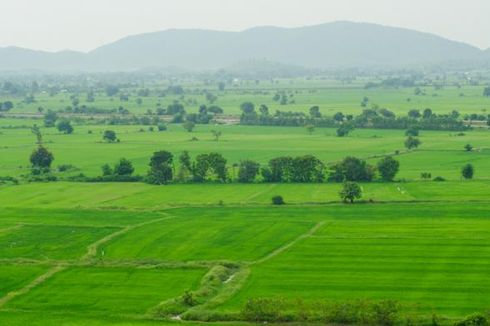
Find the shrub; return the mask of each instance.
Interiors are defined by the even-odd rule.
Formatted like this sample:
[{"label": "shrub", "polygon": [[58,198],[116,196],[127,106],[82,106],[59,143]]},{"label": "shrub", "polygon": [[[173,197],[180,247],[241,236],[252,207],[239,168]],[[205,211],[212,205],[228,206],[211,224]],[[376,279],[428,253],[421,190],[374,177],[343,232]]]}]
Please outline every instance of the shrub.
[{"label": "shrub", "polygon": [[242,316],[244,320],[252,322],[274,322],[280,320],[280,303],[278,300],[263,298],[259,298],[255,299],[249,299],[244,306],[242,310]]},{"label": "shrub", "polygon": [[284,205],[285,203],[283,197],[278,195],[279,196],[276,196],[272,197],[272,204],[275,205]]},{"label": "shrub", "polygon": [[455,323],[455,326],[484,326],[489,325],[489,323],[485,315],[479,314],[475,314],[469,316],[462,320]]},{"label": "shrub", "polygon": [[434,178],[433,181],[439,182],[443,182],[447,180],[446,179],[440,176],[438,176]]}]

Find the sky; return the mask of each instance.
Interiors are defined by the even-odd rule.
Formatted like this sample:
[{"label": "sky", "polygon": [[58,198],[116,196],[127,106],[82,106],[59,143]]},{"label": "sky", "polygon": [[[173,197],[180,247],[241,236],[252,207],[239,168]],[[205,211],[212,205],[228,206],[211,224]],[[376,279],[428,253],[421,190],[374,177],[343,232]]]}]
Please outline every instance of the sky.
[{"label": "sky", "polygon": [[391,26],[403,27],[436,34],[454,40],[468,43],[483,49],[490,48],[490,0],[290,0],[10,0],[0,0],[0,47],[9,46],[18,46],[39,50],[56,51],[68,49],[82,51],[89,51],[101,45],[112,42],[129,35],[175,28],[193,28],[238,31],[257,26],[269,25],[285,27],[295,27],[344,20],[360,22],[368,22]]}]

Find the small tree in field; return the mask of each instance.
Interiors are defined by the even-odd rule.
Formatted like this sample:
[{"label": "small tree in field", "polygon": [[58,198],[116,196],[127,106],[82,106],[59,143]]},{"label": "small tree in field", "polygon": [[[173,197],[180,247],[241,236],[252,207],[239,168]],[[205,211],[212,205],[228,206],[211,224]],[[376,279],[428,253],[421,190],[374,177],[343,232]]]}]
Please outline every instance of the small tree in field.
[{"label": "small tree in field", "polygon": [[484,90],[483,95],[487,97],[490,97],[490,87],[486,87]]},{"label": "small tree in field", "polygon": [[124,158],[121,158],[119,162],[115,164],[114,170],[114,174],[120,176],[130,176],[134,172],[134,168],[131,161],[128,160]]},{"label": "small tree in field", "polygon": [[416,148],[421,145],[421,141],[417,138],[410,136],[405,140],[405,147],[409,150]]},{"label": "small tree in field", "polygon": [[472,179],[474,174],[474,169],[472,164],[467,164],[462,168],[462,172],[461,172],[464,179]]},{"label": "small tree in field", "polygon": [[164,151],[160,151],[154,153],[150,161],[150,169],[148,173],[147,182],[151,184],[155,184],[159,185],[166,184],[172,181],[173,177],[173,156],[170,152]]},{"label": "small tree in field", "polygon": [[185,130],[189,132],[192,132],[195,127],[195,123],[191,121],[188,120],[184,122],[183,125],[182,125]]},{"label": "small tree in field", "polygon": [[470,144],[466,144],[464,147],[465,151],[470,152],[473,150],[473,146]]},{"label": "small tree in field", "polygon": [[216,142],[219,141],[220,136],[221,138],[222,133],[221,131],[213,130],[211,132],[213,136],[213,137]]},{"label": "small tree in field", "polygon": [[353,203],[355,199],[360,199],[362,196],[362,190],[360,186],[357,183],[353,182],[345,182],[342,189],[339,193],[339,194],[341,198],[344,202],[350,201],[350,203]]},{"label": "small tree in field", "polygon": [[310,135],[314,133],[315,129],[315,126],[313,125],[306,125],[305,127],[307,131]]},{"label": "small tree in field", "polygon": [[259,163],[256,162],[251,160],[244,160],[240,162],[238,173],[238,181],[242,183],[250,183],[254,181],[259,171],[259,167],[260,167]]},{"label": "small tree in field", "polygon": [[115,131],[111,130],[105,130],[103,136],[103,140],[105,140],[107,142],[114,142],[118,139],[117,138]]},{"label": "small tree in field", "polygon": [[30,161],[32,165],[33,168],[43,169],[48,171],[50,167],[54,158],[53,154],[47,149],[43,146],[39,146],[36,150],[33,151],[30,157]]},{"label": "small tree in field", "polygon": [[379,161],[378,164],[378,170],[380,174],[382,179],[385,181],[392,181],[399,170],[399,161],[396,160],[389,156],[388,156]]},{"label": "small tree in field", "polygon": [[62,121],[58,122],[57,127],[58,131],[59,131],[65,134],[72,134],[74,130],[73,126],[71,125],[70,121],[66,120],[60,120]]},{"label": "small tree in field", "polygon": [[285,204],[284,200],[282,196],[274,196],[273,198],[272,196],[272,201],[273,205],[283,205]]}]

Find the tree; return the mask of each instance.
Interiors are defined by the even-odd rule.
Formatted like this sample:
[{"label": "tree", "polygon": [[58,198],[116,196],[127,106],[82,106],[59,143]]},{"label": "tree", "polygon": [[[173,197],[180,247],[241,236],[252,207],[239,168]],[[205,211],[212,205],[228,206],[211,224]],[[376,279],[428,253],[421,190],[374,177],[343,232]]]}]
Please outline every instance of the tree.
[{"label": "tree", "polygon": [[114,168],[114,174],[120,176],[130,176],[134,172],[134,168],[131,161],[128,160],[124,158],[121,158]]},{"label": "tree", "polygon": [[114,174],[114,172],[112,168],[111,168],[109,164],[105,164],[101,167],[102,173],[102,175],[105,176],[109,176]]},{"label": "tree", "polygon": [[243,113],[245,114],[249,114],[255,111],[255,105],[251,102],[243,102],[240,107]]},{"label": "tree", "polygon": [[399,170],[399,161],[396,160],[391,157],[392,156],[388,156],[379,161],[377,167],[382,179],[385,181],[392,181]]},{"label": "tree", "polygon": [[325,167],[321,160],[312,155],[303,155],[305,156],[295,157],[291,162],[290,181],[302,183],[321,182],[324,180],[324,171]]},{"label": "tree", "polygon": [[305,126],[305,127],[307,131],[310,135],[313,134],[314,130],[315,132],[315,126],[310,124],[308,125]]},{"label": "tree", "polygon": [[37,144],[42,144],[42,134],[39,127],[35,124],[34,125],[31,129],[31,132],[36,135]]},{"label": "tree", "polygon": [[238,181],[242,183],[250,183],[254,181],[259,171],[260,164],[254,161],[250,160],[244,160],[239,163],[238,177]]},{"label": "tree", "polygon": [[488,88],[487,86],[484,90],[483,95],[487,97],[490,97],[490,85]]},{"label": "tree", "polygon": [[227,177],[226,160],[221,154],[217,153],[211,153],[207,154],[201,154],[196,157],[196,161],[192,168],[194,176],[195,181],[200,182],[206,181],[210,171],[212,171],[216,179],[222,182],[225,182]]},{"label": "tree", "polygon": [[338,112],[334,114],[333,119],[338,122],[340,122],[344,121],[345,116],[342,112]]},{"label": "tree", "polygon": [[115,95],[119,92],[119,88],[117,86],[113,85],[108,85],[105,90],[107,95],[107,96],[111,97]]},{"label": "tree", "polygon": [[421,117],[420,111],[415,109],[413,109],[408,112],[408,115],[410,118],[417,119]]},{"label": "tree", "polygon": [[353,182],[366,181],[370,181],[374,178],[375,172],[375,168],[367,163],[365,161],[355,157],[346,157],[339,163],[332,166],[330,170],[329,180],[336,182],[353,181]]},{"label": "tree", "polygon": [[195,123],[189,120],[187,120],[182,124],[184,125],[182,125],[185,130],[189,132],[192,132],[195,127]]},{"label": "tree", "polygon": [[170,115],[178,115],[176,114],[184,115],[185,113],[185,109],[183,105],[177,101],[174,101],[172,104],[168,105],[166,113]]},{"label": "tree", "polygon": [[406,148],[409,150],[416,148],[421,145],[421,141],[417,138],[410,136],[404,142]]},{"label": "tree", "polygon": [[184,182],[188,180],[192,172],[192,165],[191,158],[188,151],[184,151],[180,154],[178,159],[179,161],[180,168],[177,176],[178,180]]},{"label": "tree", "polygon": [[336,132],[338,137],[343,137],[348,136],[348,135],[354,128],[352,124],[348,123],[344,123],[338,128]]},{"label": "tree", "polygon": [[46,114],[44,116],[44,123],[45,127],[54,127],[57,119],[58,119],[58,116],[56,112],[49,110],[48,110]]},{"label": "tree", "polygon": [[291,174],[293,158],[288,156],[284,157],[279,157],[271,159],[268,164],[268,168],[263,168],[261,172],[265,182],[289,182],[291,179]]},{"label": "tree", "polygon": [[463,167],[461,172],[464,179],[472,179],[474,174],[474,169],[472,164],[467,164],[464,166]]},{"label": "tree", "polygon": [[105,130],[103,136],[103,140],[107,141],[108,142],[115,142],[117,140],[117,136],[115,132],[116,131],[110,130]]},{"label": "tree", "polygon": [[160,185],[169,183],[173,178],[173,156],[170,152],[166,151],[159,151],[154,153],[150,161],[150,169],[148,175],[147,182],[151,184],[156,184]]},{"label": "tree", "polygon": [[406,136],[410,136],[414,137],[419,136],[419,128],[414,126],[411,126],[405,133]]},{"label": "tree", "polygon": [[48,170],[53,162],[54,158],[53,154],[46,148],[42,146],[38,146],[38,148],[32,152],[31,156],[30,157],[30,161],[32,165],[33,168],[45,169]]},{"label": "tree", "polygon": [[223,82],[219,82],[218,84],[218,88],[220,91],[224,91],[226,87],[226,84]]},{"label": "tree", "polygon": [[61,120],[57,125],[57,129],[65,134],[72,134],[74,129],[71,124],[70,121],[66,120]]},{"label": "tree", "polygon": [[262,116],[268,116],[269,114],[269,109],[267,105],[263,104],[261,104],[259,108],[259,111]]},{"label": "tree", "polygon": [[312,118],[321,118],[321,115],[319,106],[313,106],[309,109],[309,113]]},{"label": "tree", "polygon": [[285,204],[284,200],[282,196],[277,195],[277,196],[272,197],[272,204],[275,205],[283,205]]},{"label": "tree", "polygon": [[348,181],[344,183],[342,189],[339,193],[339,194],[341,198],[344,202],[350,201],[350,203],[353,203],[355,199],[360,199],[362,196],[362,190],[360,186],[357,183]]},{"label": "tree", "polygon": [[222,134],[222,132],[221,131],[213,130],[211,132],[213,136],[215,141],[218,141]]},{"label": "tree", "polygon": [[465,151],[470,152],[473,150],[473,146],[470,144],[466,144],[464,147]]},{"label": "tree", "polygon": [[7,112],[9,111],[14,107],[13,102],[9,101],[7,101],[3,103],[0,103],[0,111],[4,111]]},{"label": "tree", "polygon": [[426,108],[423,112],[422,117],[424,119],[428,119],[432,117],[433,115],[433,113],[431,109],[430,108]]}]

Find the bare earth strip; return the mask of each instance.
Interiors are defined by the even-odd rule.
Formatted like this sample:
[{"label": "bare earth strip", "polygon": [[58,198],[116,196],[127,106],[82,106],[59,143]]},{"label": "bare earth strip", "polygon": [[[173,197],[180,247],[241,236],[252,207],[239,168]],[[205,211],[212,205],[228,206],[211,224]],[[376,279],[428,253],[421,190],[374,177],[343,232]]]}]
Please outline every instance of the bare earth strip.
[{"label": "bare earth strip", "polygon": [[151,224],[159,222],[164,220],[173,219],[174,217],[169,216],[145,222],[125,227],[122,229],[106,236],[100,239],[87,247],[87,253],[80,260],[87,260],[93,258],[97,255],[98,248],[102,245],[110,241],[119,236],[137,228]]},{"label": "bare earth strip", "polygon": [[294,245],[298,242],[313,235],[315,232],[325,224],[325,221],[318,222],[315,226],[305,233],[297,237],[297,238],[290,242],[280,247],[273,251],[269,254],[257,260],[250,262],[250,265],[259,264],[264,262],[280,254]]},{"label": "bare earth strip", "polygon": [[21,295],[28,293],[32,289],[45,281],[50,278],[57,273],[67,268],[68,267],[59,265],[52,268],[45,273],[41,275],[30,283],[25,286],[19,290],[7,293],[4,297],[0,299],[0,309],[7,303],[14,298]]}]

